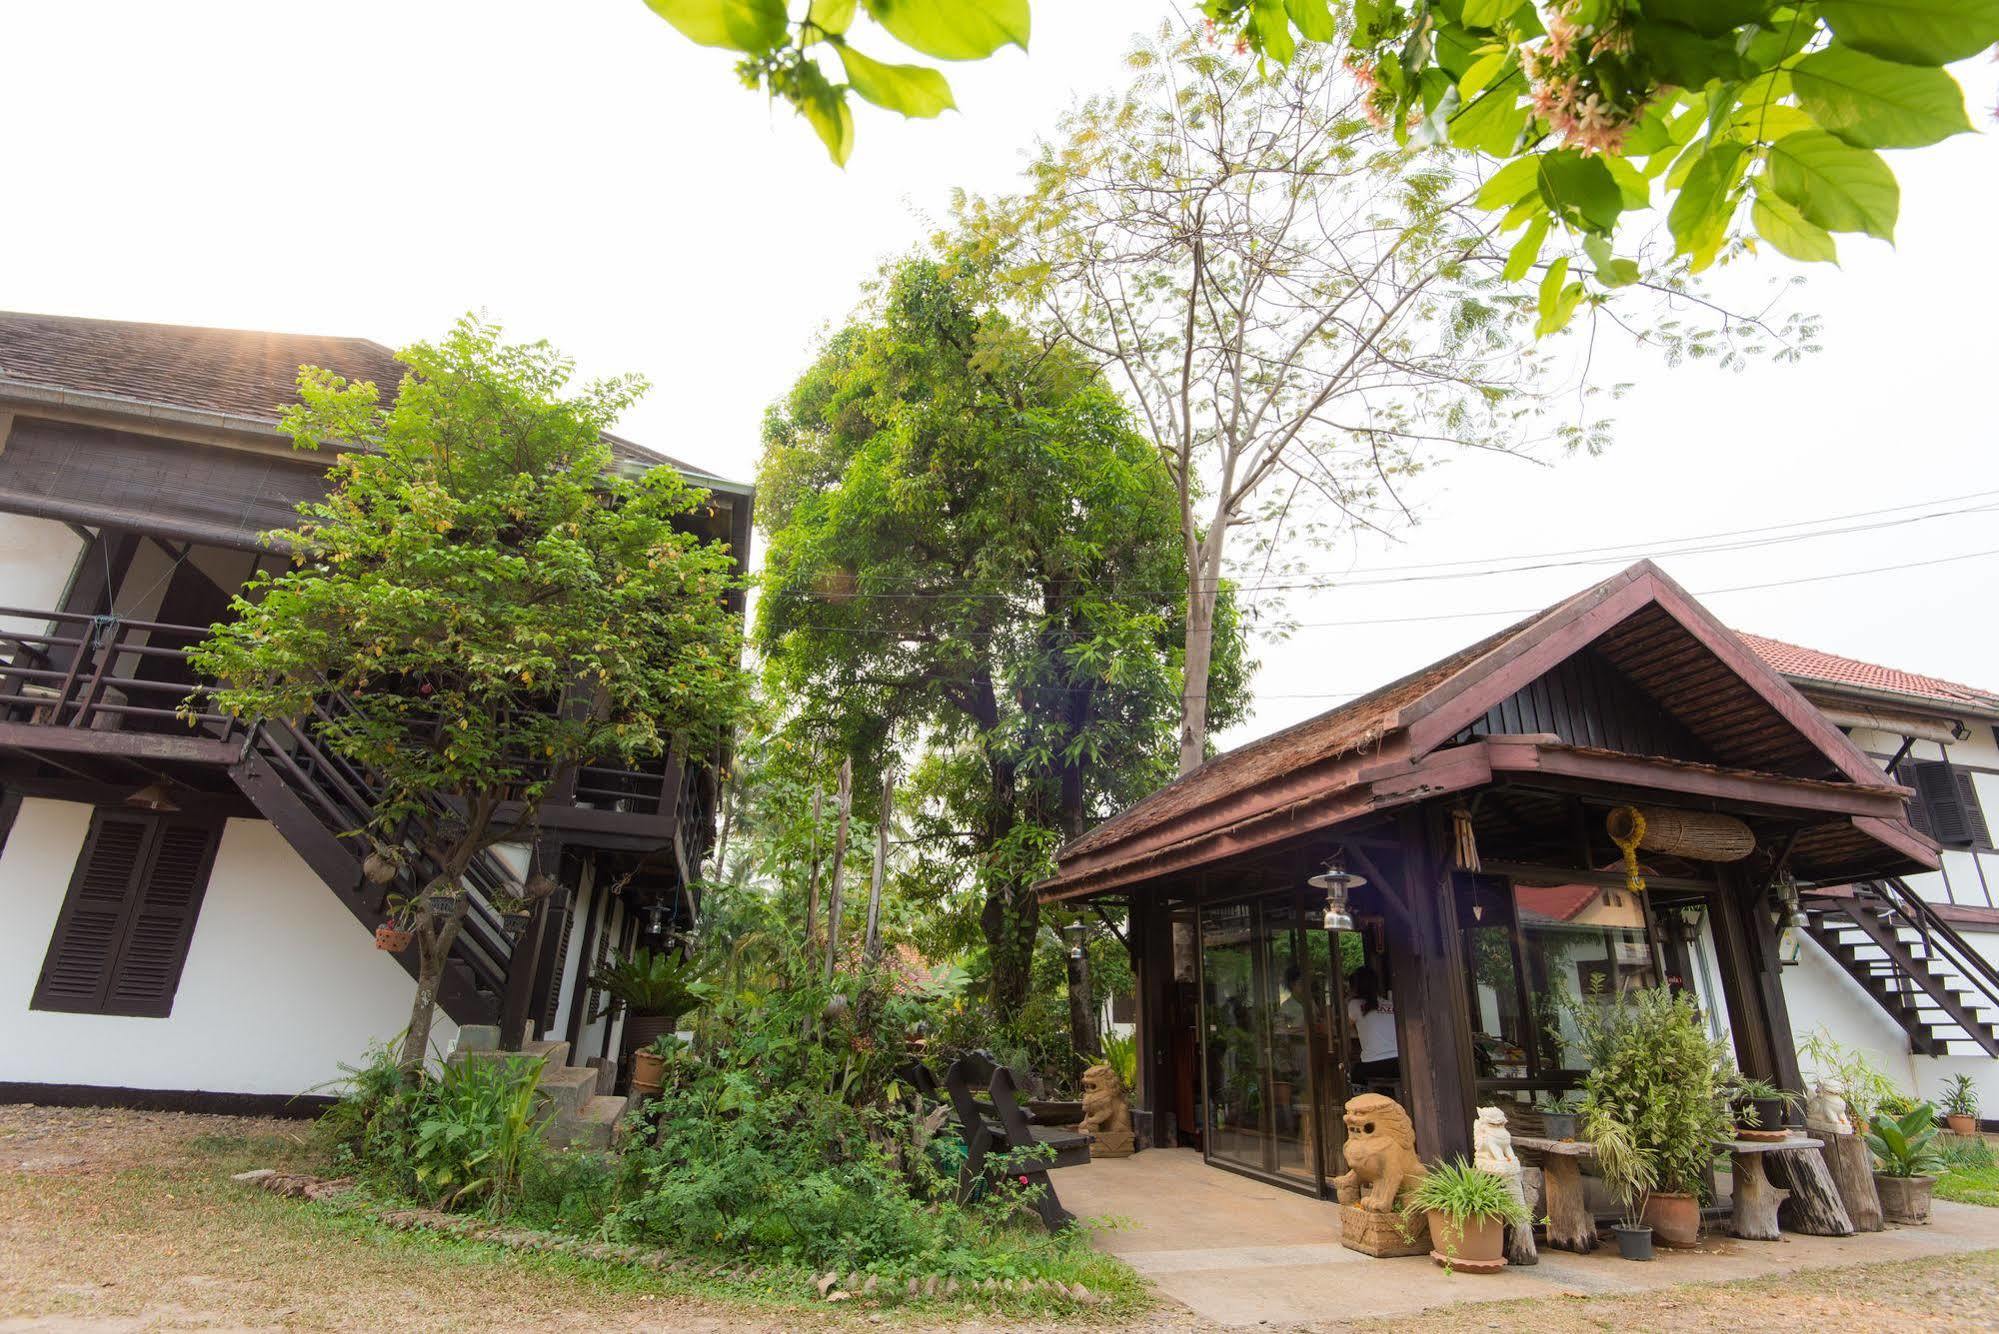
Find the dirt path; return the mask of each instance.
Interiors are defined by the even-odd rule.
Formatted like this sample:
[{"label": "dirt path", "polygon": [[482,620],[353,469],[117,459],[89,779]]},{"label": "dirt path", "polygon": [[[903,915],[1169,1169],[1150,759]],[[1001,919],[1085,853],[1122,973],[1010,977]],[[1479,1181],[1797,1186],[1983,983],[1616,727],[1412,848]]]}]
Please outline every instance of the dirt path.
[{"label": "dirt path", "polygon": [[[386,1230],[365,1221],[236,1185],[228,1174],[252,1167],[315,1167],[306,1125],[261,1119],[0,1106],[0,1330],[268,1327],[389,1330],[638,1329],[769,1331],[911,1323],[909,1315],[763,1305],[666,1291],[657,1277],[621,1268]],[[1459,1306],[1376,1330],[1694,1330],[1742,1326],[1866,1331],[1903,1327],[1999,1329],[1999,1251],[1916,1264],[1868,1267],[1617,1298],[1580,1298]],[[1131,1328],[1196,1332],[1210,1327],[1166,1307]],[[1021,1325],[999,1319],[962,1321],[960,1331],[1020,1331]]]}]

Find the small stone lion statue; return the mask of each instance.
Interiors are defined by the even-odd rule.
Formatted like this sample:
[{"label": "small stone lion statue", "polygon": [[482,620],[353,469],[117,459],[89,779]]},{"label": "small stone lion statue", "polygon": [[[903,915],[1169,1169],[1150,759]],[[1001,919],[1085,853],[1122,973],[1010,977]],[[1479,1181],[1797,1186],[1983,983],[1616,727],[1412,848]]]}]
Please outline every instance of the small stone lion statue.
[{"label": "small stone lion statue", "polygon": [[1504,1111],[1496,1105],[1478,1108],[1474,1127],[1474,1166],[1501,1176],[1519,1173],[1521,1165],[1514,1151]]},{"label": "small stone lion statue", "polygon": [[1338,1200],[1377,1214],[1395,1211],[1400,1195],[1419,1183],[1425,1172],[1415,1153],[1413,1126],[1407,1112],[1391,1098],[1371,1093],[1357,1096],[1346,1103],[1343,1117],[1346,1133],[1344,1152],[1350,1170],[1333,1180]]},{"label": "small stone lion statue", "polygon": [[1828,1130],[1840,1134],[1853,1134],[1856,1130],[1846,1101],[1843,1083],[1839,1079],[1829,1078],[1818,1081],[1806,1107],[1806,1122],[1808,1127]]},{"label": "small stone lion statue", "polygon": [[1092,1137],[1091,1151],[1093,1156],[1118,1157],[1131,1155],[1135,1146],[1127,1094],[1120,1078],[1109,1065],[1101,1063],[1090,1067],[1083,1074],[1083,1118],[1080,1128]]}]

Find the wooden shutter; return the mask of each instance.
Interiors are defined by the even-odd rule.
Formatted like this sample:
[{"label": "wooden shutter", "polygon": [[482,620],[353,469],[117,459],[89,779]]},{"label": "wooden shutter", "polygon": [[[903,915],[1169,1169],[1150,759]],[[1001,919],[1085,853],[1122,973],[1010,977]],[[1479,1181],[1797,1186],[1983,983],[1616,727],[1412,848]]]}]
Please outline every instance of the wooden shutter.
[{"label": "wooden shutter", "polygon": [[1974,777],[1971,771],[1952,767],[1951,771],[1957,788],[1959,804],[1972,845],[1979,849],[1989,850],[1993,848],[1991,836],[1974,785]]},{"label": "wooden shutter", "polygon": [[208,822],[103,809],[96,814],[58,920],[32,1002],[33,1008],[148,1017],[169,1015],[219,838],[219,828]]},{"label": "wooden shutter", "polygon": [[1906,808],[1910,822],[1918,831],[1932,838],[1936,837],[1928,813],[1922,787],[1917,778],[1917,771],[1921,762],[1905,758],[1894,771],[1893,775],[1896,781],[1902,785],[1916,789],[1915,794],[1908,799]]},{"label": "wooden shutter", "polygon": [[1915,763],[1914,780],[1928,816],[1931,835],[1943,846],[1966,846],[1972,842],[1972,827],[1965,813],[1955,773],[1947,761],[1921,761]]}]

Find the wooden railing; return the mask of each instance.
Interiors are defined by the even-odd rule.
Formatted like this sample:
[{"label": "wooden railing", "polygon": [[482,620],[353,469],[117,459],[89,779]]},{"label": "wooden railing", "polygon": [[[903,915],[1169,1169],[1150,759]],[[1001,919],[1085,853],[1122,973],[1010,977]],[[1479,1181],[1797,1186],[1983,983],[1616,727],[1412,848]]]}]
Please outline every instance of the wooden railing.
[{"label": "wooden railing", "polygon": [[[180,709],[196,679],[186,661],[188,648],[207,637],[209,629],[115,616],[0,607],[0,617],[46,623],[43,632],[0,629],[0,650],[7,651],[7,663],[0,671],[0,703],[9,719],[56,727],[105,731],[185,732],[192,726],[211,738],[227,739],[241,734],[241,725],[222,713],[206,711],[183,714]],[[146,675],[148,667],[163,664],[165,670]]]}]

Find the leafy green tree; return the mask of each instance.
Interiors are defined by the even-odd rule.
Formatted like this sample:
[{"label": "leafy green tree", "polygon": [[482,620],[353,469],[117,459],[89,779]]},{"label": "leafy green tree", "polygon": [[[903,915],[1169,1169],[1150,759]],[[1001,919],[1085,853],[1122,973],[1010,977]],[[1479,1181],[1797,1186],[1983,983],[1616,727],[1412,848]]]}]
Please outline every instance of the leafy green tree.
[{"label": "leafy green tree", "polygon": [[[551,780],[584,760],[632,760],[661,753],[677,733],[698,746],[729,725],[745,694],[736,619],[723,600],[737,578],[726,546],[703,542],[679,524],[705,497],[664,464],[627,477],[615,465],[603,434],[645,387],[635,376],[597,382],[565,397],[573,366],[546,344],[503,344],[498,326],[466,316],[438,343],[419,343],[398,354],[409,369],[386,410],[375,387],[306,367],[282,427],[298,447],[340,446],[326,499],[302,505],[298,527],[272,535],[291,545],[294,568],[254,579],[232,603],[232,619],[191,655],[221,708],[238,717],[288,720],[376,776],[381,795],[368,828],[352,832],[393,862],[420,848],[439,870],[427,892],[451,895],[449,911],[417,910],[420,974],[401,1058],[407,1067],[423,1060],[439,982],[468,908],[463,875],[485,848],[529,834]],[[315,719],[313,705],[334,693],[346,704]]]},{"label": "leafy green tree", "polygon": [[[1150,448],[1093,366],[1070,350],[1046,344],[970,299],[931,262],[911,261],[892,271],[871,315],[838,332],[767,423],[759,480],[760,519],[771,537],[756,631],[774,695],[795,701],[797,727],[824,739],[824,752],[860,756],[863,770],[902,750],[922,750],[901,806],[920,846],[942,851],[906,880],[973,895],[997,1009],[1010,1016],[1026,998],[1039,909],[1031,886],[1049,871],[1056,845],[1169,776],[1179,672],[1179,620],[1185,588],[1173,489]],[[1241,638],[1224,632],[1211,687],[1219,717],[1235,718],[1244,701]]]}]

